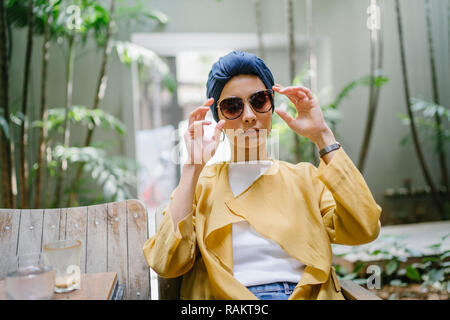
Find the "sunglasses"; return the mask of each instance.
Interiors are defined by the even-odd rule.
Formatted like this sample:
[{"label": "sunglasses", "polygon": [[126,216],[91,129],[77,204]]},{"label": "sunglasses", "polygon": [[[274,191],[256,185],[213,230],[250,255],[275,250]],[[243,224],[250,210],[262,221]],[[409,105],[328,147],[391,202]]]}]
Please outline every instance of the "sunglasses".
[{"label": "sunglasses", "polygon": [[[274,108],[273,101],[273,90],[269,89],[255,92],[248,99],[248,101],[254,111],[260,113],[264,113],[268,112]],[[239,118],[242,114],[244,109],[244,100],[239,97],[228,97],[218,102],[218,105],[222,114],[226,119],[231,120]]]}]

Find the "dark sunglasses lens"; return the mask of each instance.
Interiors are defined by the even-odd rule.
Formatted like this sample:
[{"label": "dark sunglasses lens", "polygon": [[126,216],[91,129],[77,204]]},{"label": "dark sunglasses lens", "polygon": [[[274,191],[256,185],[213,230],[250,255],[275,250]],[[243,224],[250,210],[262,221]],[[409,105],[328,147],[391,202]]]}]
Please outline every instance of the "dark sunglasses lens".
[{"label": "dark sunglasses lens", "polygon": [[251,97],[249,101],[255,110],[259,112],[267,112],[271,107],[271,95],[269,91],[261,91],[254,93]]},{"label": "dark sunglasses lens", "polygon": [[239,117],[242,112],[243,108],[243,102],[241,98],[228,98],[221,101],[220,106],[222,113],[225,117],[229,119],[233,119]]}]

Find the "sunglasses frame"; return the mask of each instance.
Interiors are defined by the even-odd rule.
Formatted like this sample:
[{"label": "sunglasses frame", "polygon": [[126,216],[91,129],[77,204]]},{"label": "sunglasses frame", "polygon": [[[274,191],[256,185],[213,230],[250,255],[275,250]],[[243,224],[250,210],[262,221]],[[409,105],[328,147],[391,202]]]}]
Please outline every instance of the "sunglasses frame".
[{"label": "sunglasses frame", "polygon": [[[274,102],[273,104],[274,96],[274,91],[271,89],[267,89],[263,90],[260,90],[253,93],[246,99],[247,101],[254,95],[261,92],[269,92],[270,96],[271,107],[269,110],[261,112],[254,109],[252,104],[250,102],[249,104],[253,111],[257,112],[258,113],[266,113],[274,109]],[[240,118],[243,113],[244,109],[245,108],[242,108],[241,113],[236,117],[231,119],[225,116],[223,112],[221,107],[221,103],[225,100],[233,98],[238,98],[243,101],[245,100],[240,97],[231,96],[229,97],[223,98],[222,100],[218,101],[217,106],[220,110],[221,114],[228,120],[234,120]]]}]

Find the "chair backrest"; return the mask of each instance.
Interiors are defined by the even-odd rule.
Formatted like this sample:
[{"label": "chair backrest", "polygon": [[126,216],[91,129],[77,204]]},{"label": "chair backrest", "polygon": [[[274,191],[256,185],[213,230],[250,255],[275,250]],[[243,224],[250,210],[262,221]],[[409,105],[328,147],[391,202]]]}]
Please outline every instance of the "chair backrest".
[{"label": "chair backrest", "polygon": [[[0,209],[0,257],[12,256],[29,252],[42,251],[42,245],[53,240],[77,239],[82,241],[81,271],[85,273],[104,272],[117,272],[119,284],[126,284],[124,299],[150,299],[150,272],[142,253],[142,247],[148,237],[147,211],[145,205],[138,200],[126,200],[124,201],[89,206],[55,209],[24,210],[10,209]],[[5,259],[0,259],[0,274],[5,270]]]}]

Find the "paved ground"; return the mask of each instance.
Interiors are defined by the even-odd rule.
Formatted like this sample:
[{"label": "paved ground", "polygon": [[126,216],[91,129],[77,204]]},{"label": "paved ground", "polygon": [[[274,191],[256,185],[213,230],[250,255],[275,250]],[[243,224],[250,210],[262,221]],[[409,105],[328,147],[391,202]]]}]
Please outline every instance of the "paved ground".
[{"label": "paved ground", "polygon": [[[389,258],[389,255],[396,255],[400,257],[416,256],[433,254],[437,251],[443,252],[450,249],[450,221],[439,221],[435,222],[431,222],[389,226],[382,227],[379,236],[376,240],[369,244],[358,246],[352,246],[332,245],[334,255],[345,254],[345,259],[351,261],[360,260],[364,261],[377,260],[384,258]],[[430,246],[440,242],[445,235],[449,235],[442,243],[442,245],[434,250]],[[386,249],[390,252],[385,254],[380,253],[375,255],[377,249]]]}]

